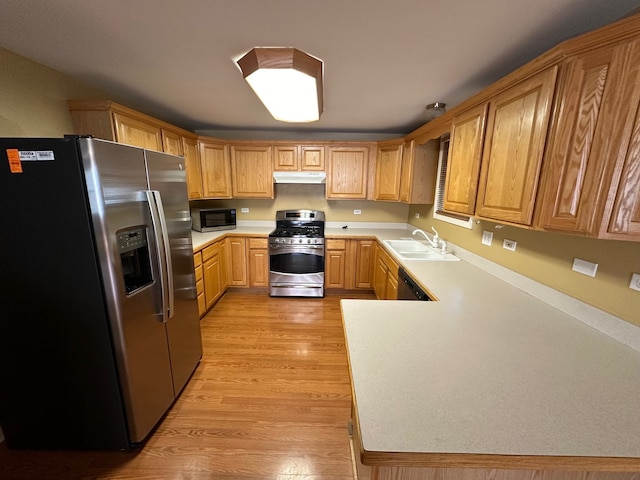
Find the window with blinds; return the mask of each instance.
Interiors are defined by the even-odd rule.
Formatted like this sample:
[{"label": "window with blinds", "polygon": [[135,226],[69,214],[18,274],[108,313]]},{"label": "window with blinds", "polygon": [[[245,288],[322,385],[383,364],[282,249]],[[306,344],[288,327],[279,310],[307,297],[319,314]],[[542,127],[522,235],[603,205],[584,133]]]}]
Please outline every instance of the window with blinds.
[{"label": "window with blinds", "polygon": [[464,215],[448,213],[443,210],[446,181],[448,156],[450,139],[448,134],[440,138],[440,148],[436,181],[436,188],[433,212],[433,218],[449,223],[470,229],[472,228],[472,218]]}]

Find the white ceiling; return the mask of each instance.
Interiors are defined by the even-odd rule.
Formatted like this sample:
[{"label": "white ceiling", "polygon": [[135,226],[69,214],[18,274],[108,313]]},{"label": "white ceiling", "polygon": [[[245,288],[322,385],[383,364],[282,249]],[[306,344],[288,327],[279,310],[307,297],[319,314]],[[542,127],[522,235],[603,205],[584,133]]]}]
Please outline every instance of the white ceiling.
[{"label": "white ceiling", "polygon": [[[190,130],[212,130],[227,129],[342,132],[407,133],[425,122],[425,105],[439,100],[451,107],[563,40],[615,20],[640,6],[639,0],[180,0],[0,0],[0,46],[100,88],[127,105]],[[309,124],[285,124],[272,119],[243,80],[233,60],[254,46],[293,46],[325,61],[324,110],[320,121]]]}]

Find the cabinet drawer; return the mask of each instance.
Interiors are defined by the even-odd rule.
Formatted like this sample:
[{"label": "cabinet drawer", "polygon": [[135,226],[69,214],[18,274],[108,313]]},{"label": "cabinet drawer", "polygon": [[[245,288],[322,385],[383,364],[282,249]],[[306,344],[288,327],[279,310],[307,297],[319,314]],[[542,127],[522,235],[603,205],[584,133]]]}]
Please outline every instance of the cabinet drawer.
[{"label": "cabinet drawer", "polygon": [[202,255],[200,251],[193,255],[194,261],[194,267],[197,267],[201,265],[202,263]]},{"label": "cabinet drawer", "polygon": [[346,240],[344,239],[327,239],[326,242],[326,249],[329,250],[345,250],[346,248]]},{"label": "cabinet drawer", "polygon": [[199,315],[201,316],[205,314],[206,312],[206,305],[204,292],[203,294],[199,294],[197,298]]},{"label": "cabinet drawer", "polygon": [[249,249],[264,249],[268,248],[268,239],[266,238],[249,238]]},{"label": "cabinet drawer", "polygon": [[197,294],[199,295],[203,293],[204,293],[204,282],[201,278],[200,280],[196,281],[196,286]]},{"label": "cabinet drawer", "polygon": [[202,265],[198,265],[200,266],[195,267],[195,278],[196,282],[201,281],[203,278],[203,269]]},{"label": "cabinet drawer", "polygon": [[219,252],[219,242],[214,243],[214,244],[207,247],[202,250],[202,261],[205,262],[209,259],[218,254]]}]

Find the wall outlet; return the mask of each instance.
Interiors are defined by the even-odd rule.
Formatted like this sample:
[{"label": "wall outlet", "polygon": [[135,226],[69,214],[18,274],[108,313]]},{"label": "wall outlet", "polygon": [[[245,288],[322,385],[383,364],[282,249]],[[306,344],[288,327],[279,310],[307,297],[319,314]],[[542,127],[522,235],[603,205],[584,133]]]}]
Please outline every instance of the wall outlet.
[{"label": "wall outlet", "polygon": [[595,277],[598,265],[598,264],[586,261],[578,258],[574,258],[572,270],[582,274],[590,276]]},{"label": "wall outlet", "polygon": [[515,251],[516,250],[517,242],[512,240],[506,239],[504,239],[503,242],[503,248],[511,251]]},{"label": "wall outlet", "polygon": [[493,232],[489,231],[483,231],[482,240],[482,244],[487,246],[491,246],[493,237]]},{"label": "wall outlet", "polygon": [[248,208],[244,207],[246,208],[241,208],[241,213],[249,213],[250,209],[249,211],[249,208]]},{"label": "wall outlet", "polygon": [[355,214],[353,215],[360,215],[362,213],[361,210],[357,209],[354,209],[353,213]]},{"label": "wall outlet", "polygon": [[640,291],[640,274],[636,273],[633,273],[632,276],[629,286],[629,288],[635,290]]},{"label": "wall outlet", "polygon": [[414,215],[415,218],[418,219],[420,218],[420,213],[418,212],[417,211]]}]

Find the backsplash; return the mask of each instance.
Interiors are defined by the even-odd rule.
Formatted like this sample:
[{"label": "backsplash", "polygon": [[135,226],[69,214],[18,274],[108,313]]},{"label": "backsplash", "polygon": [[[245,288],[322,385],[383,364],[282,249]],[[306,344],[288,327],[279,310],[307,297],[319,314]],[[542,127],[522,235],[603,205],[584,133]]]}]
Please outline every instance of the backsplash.
[{"label": "backsplash", "polygon": [[[202,200],[190,202],[191,207],[232,207],[237,209],[237,220],[275,220],[275,211],[289,209],[309,209],[325,211],[326,222],[367,222],[406,223],[410,205],[393,202],[378,202],[362,200],[326,200],[325,195],[325,184],[275,184],[275,199],[239,199],[217,200]],[[249,208],[249,213],[242,213],[241,208]],[[361,214],[354,214],[354,210],[360,210]]]}]

